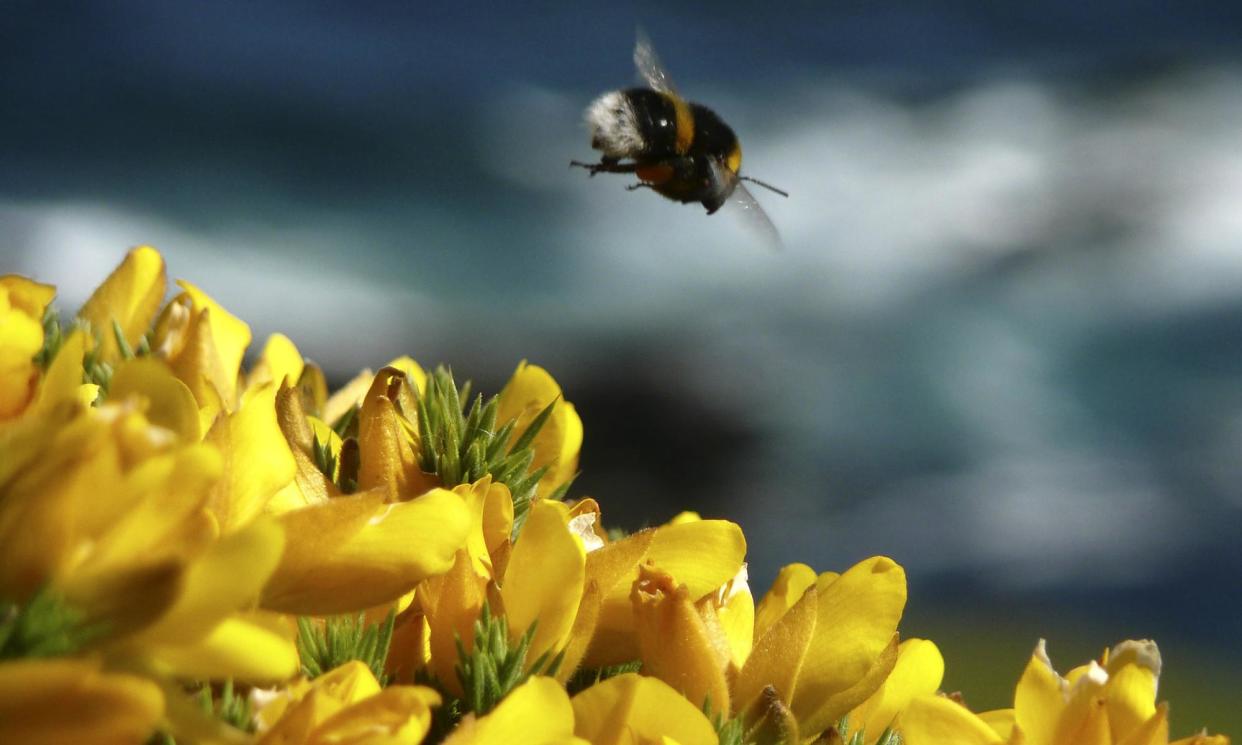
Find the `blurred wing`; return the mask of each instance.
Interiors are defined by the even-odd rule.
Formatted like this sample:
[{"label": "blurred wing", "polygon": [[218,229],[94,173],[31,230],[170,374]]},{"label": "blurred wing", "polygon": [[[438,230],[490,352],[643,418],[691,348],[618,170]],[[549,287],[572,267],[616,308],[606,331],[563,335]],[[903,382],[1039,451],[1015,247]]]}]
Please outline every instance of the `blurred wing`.
[{"label": "blurred wing", "polygon": [[652,89],[679,97],[676,89],[654,49],[650,39],[640,27],[637,31],[637,40],[634,52],[634,62],[640,76]]},{"label": "blurred wing", "polygon": [[730,193],[727,203],[729,211],[739,216],[746,225],[747,229],[764,242],[770,249],[779,250],[783,247],[783,243],[775,226],[761,206],[741,181],[730,171],[717,161],[713,160],[711,164],[712,187],[722,193]]}]

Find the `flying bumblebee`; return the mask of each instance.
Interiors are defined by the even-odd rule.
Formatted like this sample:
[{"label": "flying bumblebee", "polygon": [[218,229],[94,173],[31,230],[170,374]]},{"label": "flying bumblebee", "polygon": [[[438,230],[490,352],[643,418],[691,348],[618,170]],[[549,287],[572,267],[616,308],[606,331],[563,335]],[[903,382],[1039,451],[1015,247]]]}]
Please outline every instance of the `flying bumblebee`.
[{"label": "flying bumblebee", "polygon": [[604,93],[594,100],[584,113],[593,148],[603,153],[599,163],[571,161],[571,165],[586,168],[591,176],[601,172],[635,174],[640,181],[627,187],[628,191],[647,187],[672,200],[684,203],[700,202],[711,215],[727,202],[732,202],[773,246],[781,245],[775,226],[741,181],[750,181],[787,197],[787,193],[761,181],[740,174],[741,148],[735,133],[715,112],[699,104],[683,100],[660,62],[649,39],[640,30],[634,53],[634,62],[640,76],[648,87],[638,87]]}]

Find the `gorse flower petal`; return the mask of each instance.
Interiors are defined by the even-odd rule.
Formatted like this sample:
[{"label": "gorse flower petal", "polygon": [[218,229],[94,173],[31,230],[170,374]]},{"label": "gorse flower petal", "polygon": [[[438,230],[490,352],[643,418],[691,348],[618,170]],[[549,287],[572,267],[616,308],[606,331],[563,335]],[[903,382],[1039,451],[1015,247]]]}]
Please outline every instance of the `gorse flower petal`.
[{"label": "gorse flower petal", "polygon": [[256,518],[280,490],[293,486],[297,465],[277,420],[275,402],[278,389],[272,384],[251,392],[238,411],[220,417],[207,434],[206,441],[216,446],[225,456],[224,475],[211,494],[210,507],[225,534]]},{"label": "gorse flower petal", "polygon": [[717,737],[715,729],[702,711],[661,680],[629,673],[609,678],[579,693],[572,699],[575,734],[597,745],[645,744],[670,741],[686,745],[716,745]]},{"label": "gorse flower petal", "polygon": [[546,407],[555,402],[551,415],[535,437],[533,444],[535,456],[530,469],[548,468],[539,482],[538,495],[546,498],[575,475],[583,437],[582,423],[572,404],[564,400],[560,387],[545,369],[522,361],[500,394],[497,421],[502,424],[513,420],[517,421],[516,432],[524,432]]},{"label": "gorse flower petal", "polygon": [[587,654],[586,664],[597,668],[629,661],[638,657],[637,639],[634,635],[633,606],[630,599],[632,584],[638,577],[638,564],[643,563],[661,570],[686,587],[686,595],[694,602],[716,591],[736,576],[742,567],[746,546],[740,527],[733,523],[721,520],[697,520],[667,525],[634,534],[592,553],[587,575],[598,582],[603,596],[597,631],[597,642]]},{"label": "gorse flower petal", "polygon": [[925,696],[913,699],[902,714],[900,724],[903,741],[912,745],[995,745],[1005,742],[987,723],[960,704],[947,698],[931,696]]},{"label": "gorse flower petal", "polygon": [[103,672],[97,659],[57,659],[53,660],[26,660],[0,663],[0,742],[28,745],[60,745],[64,743],[98,743],[102,745],[128,745],[145,742],[164,712],[164,700],[159,688],[150,682],[131,675]]},{"label": "gorse flower petal", "polygon": [[512,639],[520,638],[533,624],[538,623],[531,645],[530,656],[536,657],[550,650],[563,649],[579,608],[585,576],[586,553],[582,541],[568,529],[568,509],[560,503],[541,501],[532,506],[520,541],[515,545],[505,571],[501,593]]},{"label": "gorse flower petal", "polygon": [[718,619],[715,607],[709,603],[699,607],[692,601],[685,585],[678,585],[672,576],[659,570],[643,566],[631,594],[643,672],[663,680],[693,703],[717,713],[727,713],[730,709],[730,698],[726,674],[731,658],[730,646]]},{"label": "gorse flower petal", "polygon": [[[748,579],[746,540],[739,525],[684,510],[663,525],[629,534],[607,525],[596,499],[564,500],[578,470],[583,421],[548,371],[522,361],[497,397],[474,394],[444,366],[430,373],[404,355],[331,391],[324,372],[282,334],[271,334],[245,370],[251,328],[189,281],[167,303],[164,259],[145,245],[130,252],[66,326],[52,306],[55,288],[20,277],[0,276],[0,742],[267,745],[467,743],[608,743],[644,745],[768,745],[810,742],[846,745],[1169,745],[1169,706],[1156,700],[1162,659],[1153,641],[1127,641],[1063,675],[1057,673],[1040,642],[1014,690],[1014,708],[976,714],[939,692],[945,663],[932,641],[897,637],[906,599],[905,570],[885,556],[869,558],[839,574],[791,563],[756,604]],[[1202,733],[1173,745],[1227,745],[1229,739]]]},{"label": "gorse flower petal", "polygon": [[279,565],[263,593],[263,607],[301,614],[338,614],[393,601],[427,578],[449,570],[459,549],[464,546],[469,526],[469,512],[458,496],[445,490],[434,490],[409,502],[385,503],[383,493],[368,493],[334,499],[280,515],[279,519],[288,536],[288,544]]},{"label": "gorse flower petal", "polygon": [[55,289],[18,276],[9,275],[0,277],[0,422],[23,412],[34,396],[40,372],[34,360],[44,344],[43,317],[55,294]]},{"label": "gorse flower petal", "polygon": [[555,745],[586,742],[574,736],[574,708],[561,685],[551,678],[535,676],[513,691],[489,714],[479,718],[467,717],[444,745],[507,745],[516,741],[533,745]]},{"label": "gorse flower petal", "polygon": [[197,318],[206,318],[210,331],[210,336],[218,365],[211,365],[211,380],[222,398],[227,410],[231,410],[237,399],[237,387],[243,356],[252,338],[248,324],[230,313],[199,288],[185,280],[178,280],[177,284],[182,288],[184,296],[189,299],[192,314]]},{"label": "gorse flower petal", "polygon": [[884,731],[891,726],[896,718],[915,697],[934,695],[939,690],[944,672],[944,661],[939,650],[933,642],[922,639],[908,639],[900,643],[896,664],[880,688],[866,701],[850,712],[848,719],[851,731],[863,731],[865,745],[873,745]]},{"label": "gorse flower petal", "polygon": [[120,362],[112,376],[109,389],[109,399],[118,403],[132,397],[143,402],[144,412],[151,423],[173,431],[184,442],[195,442],[201,438],[201,425],[198,407],[192,392],[182,381],[176,378],[166,364],[153,358],[136,358]]},{"label": "gorse flower petal", "polygon": [[[928,745],[955,741],[1032,745],[1168,745],[1167,706],[1155,704],[1156,684],[1161,667],[1160,653],[1152,641],[1124,641],[1105,655],[1101,663],[1092,661],[1062,677],[1054,671],[1042,641],[1037,646],[1015,690],[1014,709],[975,715],[959,704],[941,698],[922,696],[911,701],[899,718],[899,728],[904,741],[910,745]],[[1206,735],[1200,735],[1204,742],[1229,742]],[[1177,742],[1196,742],[1194,737]]]},{"label": "gorse flower petal", "polygon": [[123,357],[114,329],[118,330],[126,345],[133,349],[147,332],[163,301],[167,286],[163,259],[156,250],[148,246],[141,246],[132,250],[117,268],[96,290],[78,312],[78,318],[89,323],[91,328],[98,335],[101,361],[116,365]]}]

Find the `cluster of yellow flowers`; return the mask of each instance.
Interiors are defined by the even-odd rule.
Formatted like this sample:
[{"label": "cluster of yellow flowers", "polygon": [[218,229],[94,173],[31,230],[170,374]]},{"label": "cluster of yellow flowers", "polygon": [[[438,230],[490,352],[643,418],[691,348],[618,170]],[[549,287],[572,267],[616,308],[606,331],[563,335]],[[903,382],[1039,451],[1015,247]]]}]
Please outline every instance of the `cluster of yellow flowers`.
[{"label": "cluster of yellow flowers", "polygon": [[[744,535],[736,524],[683,513],[666,524],[627,535],[607,529],[594,499],[565,499],[583,439],[581,420],[546,370],[522,363],[497,398],[471,398],[442,370],[428,373],[405,357],[329,393],[322,373],[284,336],[272,335],[249,370],[242,369],[250,328],[188,281],[167,304],[164,260],[153,248],[133,249],[64,328],[49,311],[55,288],[18,276],[0,276],[0,743],[60,743],[747,743],[1167,745],[1167,706],[1155,703],[1160,656],[1152,642],[1123,642],[1099,660],[1059,677],[1040,645],[1017,686],[1013,709],[977,714],[939,691],[945,664],[932,641],[897,637],[907,593],[904,569],[887,557],[868,558],[838,574],[790,564],[757,603],[747,582]],[[1202,734],[1177,743],[1228,743],[1227,737]]]}]

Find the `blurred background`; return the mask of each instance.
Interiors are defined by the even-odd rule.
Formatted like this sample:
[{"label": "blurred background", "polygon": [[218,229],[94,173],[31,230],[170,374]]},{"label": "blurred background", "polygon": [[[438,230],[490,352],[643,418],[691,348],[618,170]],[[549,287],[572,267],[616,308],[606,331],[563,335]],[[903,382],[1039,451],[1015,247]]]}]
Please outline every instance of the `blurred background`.
[{"label": "blurred background", "polygon": [[[1161,697],[1171,698],[1175,734],[1205,726],[1242,735],[1242,582],[1242,36],[1242,4],[1051,1],[1034,5],[976,2],[799,3],[768,10],[746,2],[578,4],[271,3],[18,2],[0,16],[0,268],[59,285],[61,311],[72,313],[132,245],[149,242],[165,253],[171,276],[189,278],[253,326],[256,350],[269,332],[284,331],[337,382],[405,352],[495,393],[523,357],[550,369],[586,423],[581,476],[570,494],[599,497],[607,521],[633,529],[689,508],[740,522],[749,538],[751,584],[760,595],[785,562],[839,569],[876,552],[895,556],[909,571],[911,597],[903,633],[936,639],[948,657],[947,683],[978,709],[1004,706],[1037,638],[1047,637],[1053,661],[1064,671],[1125,637],[1156,637],[1166,658]],[[568,167],[569,159],[594,159],[580,113],[596,94],[636,83],[630,54],[641,23],[685,96],[713,107],[741,136],[745,172],[791,191],[789,200],[754,189],[785,238],[784,250],[770,251],[727,209],[715,217]]]}]

